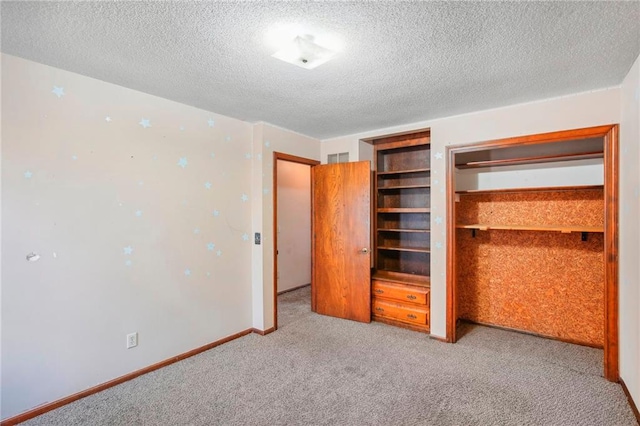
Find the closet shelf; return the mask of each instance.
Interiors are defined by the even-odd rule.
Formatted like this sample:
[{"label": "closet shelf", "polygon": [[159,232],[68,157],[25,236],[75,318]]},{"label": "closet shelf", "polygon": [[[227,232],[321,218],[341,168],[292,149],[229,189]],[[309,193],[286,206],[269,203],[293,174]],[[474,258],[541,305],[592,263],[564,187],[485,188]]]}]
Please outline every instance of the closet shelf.
[{"label": "closet shelf", "polygon": [[376,247],[380,250],[385,250],[400,251],[407,252],[426,253],[430,253],[430,249],[428,248],[415,248],[399,247],[381,246]]},{"label": "closet shelf", "polygon": [[543,156],[535,156],[495,160],[475,161],[460,164],[456,164],[456,168],[461,169],[491,167],[528,164],[545,163],[573,160],[581,160],[599,158],[603,158],[604,154],[603,151],[597,151],[593,152],[572,153]]},{"label": "closet shelf", "polygon": [[578,186],[565,186],[543,187],[510,188],[492,189],[486,189],[464,190],[456,191],[456,194],[465,195],[480,194],[503,193],[512,193],[535,192],[558,192],[562,191],[603,190],[604,186],[602,185],[580,185]]},{"label": "closet shelf", "polygon": [[431,186],[427,184],[423,184],[425,185],[409,185],[389,186],[380,186],[379,185],[378,190],[390,190],[409,189],[428,188]]},{"label": "closet shelf", "polygon": [[408,233],[430,233],[430,229],[400,229],[394,228],[396,229],[390,228],[378,228],[377,231],[380,232],[387,232]]},{"label": "closet shelf", "polygon": [[431,209],[429,208],[378,208],[377,211],[379,213],[429,213]]},{"label": "closet shelf", "polygon": [[550,232],[570,233],[574,232],[583,233],[604,233],[604,227],[580,226],[554,225],[502,225],[480,224],[457,224],[455,228],[463,229],[480,230],[484,231],[491,230],[541,231]]},{"label": "closet shelf", "polygon": [[430,168],[422,168],[418,169],[400,170],[393,171],[389,171],[377,172],[377,176],[386,176],[402,174],[422,173],[431,171],[430,170]]}]

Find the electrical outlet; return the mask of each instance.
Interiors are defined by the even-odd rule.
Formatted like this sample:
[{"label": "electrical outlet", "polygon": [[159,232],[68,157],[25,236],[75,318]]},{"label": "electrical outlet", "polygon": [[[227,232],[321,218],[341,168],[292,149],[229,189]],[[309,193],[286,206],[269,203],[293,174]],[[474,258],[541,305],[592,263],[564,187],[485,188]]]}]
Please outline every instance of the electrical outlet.
[{"label": "electrical outlet", "polygon": [[126,336],[127,338],[127,349],[129,349],[137,346],[138,342],[138,335],[136,331],[135,333],[131,333]]}]

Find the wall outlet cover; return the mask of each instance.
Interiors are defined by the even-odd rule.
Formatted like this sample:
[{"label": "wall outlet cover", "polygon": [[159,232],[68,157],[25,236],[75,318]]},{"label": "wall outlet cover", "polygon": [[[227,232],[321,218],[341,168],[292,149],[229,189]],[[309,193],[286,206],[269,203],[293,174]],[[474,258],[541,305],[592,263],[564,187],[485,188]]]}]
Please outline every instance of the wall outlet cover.
[{"label": "wall outlet cover", "polygon": [[127,349],[133,348],[133,347],[137,346],[138,342],[138,334],[136,331],[135,333],[131,333],[126,336],[127,338]]}]

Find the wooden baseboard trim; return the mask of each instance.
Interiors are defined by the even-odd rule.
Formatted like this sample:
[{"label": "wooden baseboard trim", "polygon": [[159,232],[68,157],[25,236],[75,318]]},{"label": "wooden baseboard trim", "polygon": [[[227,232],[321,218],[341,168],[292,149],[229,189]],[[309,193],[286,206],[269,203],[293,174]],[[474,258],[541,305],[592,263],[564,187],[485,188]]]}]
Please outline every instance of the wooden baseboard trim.
[{"label": "wooden baseboard trim", "polygon": [[560,341],[566,343],[575,344],[577,345],[590,347],[598,349],[603,349],[603,345],[593,344],[588,342],[584,342],[572,339],[567,339],[559,337],[523,330],[517,329],[489,323],[485,323],[461,318],[458,320],[462,323],[465,323],[484,326],[497,329],[519,333],[547,339]]},{"label": "wooden baseboard trim", "polygon": [[248,329],[178,355],[143,368],[71,395],[49,403],[44,404],[30,410],[9,418],[5,419],[0,422],[0,426],[12,426],[21,423],[50,411],[71,403],[78,400],[120,384],[140,376],[167,366],[236,339],[251,333],[253,329]]},{"label": "wooden baseboard trim", "polygon": [[622,378],[619,378],[619,382],[627,398],[629,404],[636,418],[638,425],[640,425],[640,412],[627,387]]},{"label": "wooden baseboard trim", "polygon": [[308,283],[296,287],[279,292],[276,294],[280,295],[300,289],[311,285],[312,284]]},{"label": "wooden baseboard trim", "polygon": [[271,328],[264,330],[260,330],[256,328],[252,328],[251,331],[262,336],[264,336],[271,333],[275,331],[275,327],[271,327]]}]

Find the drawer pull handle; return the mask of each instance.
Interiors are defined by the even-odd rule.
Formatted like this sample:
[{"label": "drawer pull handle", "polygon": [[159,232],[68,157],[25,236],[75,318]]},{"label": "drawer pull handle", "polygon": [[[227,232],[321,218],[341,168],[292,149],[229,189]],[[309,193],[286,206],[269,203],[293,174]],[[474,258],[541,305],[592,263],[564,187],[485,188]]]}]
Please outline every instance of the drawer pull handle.
[{"label": "drawer pull handle", "polygon": [[407,295],[407,298],[410,300],[415,300],[417,297],[413,295]]},{"label": "drawer pull handle", "polygon": [[375,293],[379,294],[383,294],[384,292],[385,291],[381,289],[377,289],[376,288]]},{"label": "drawer pull handle", "polygon": [[380,307],[376,307],[375,309],[377,310],[375,311],[384,312],[384,309]]},{"label": "drawer pull handle", "polygon": [[407,317],[410,319],[417,319],[417,316],[416,316],[412,314],[408,314]]}]

